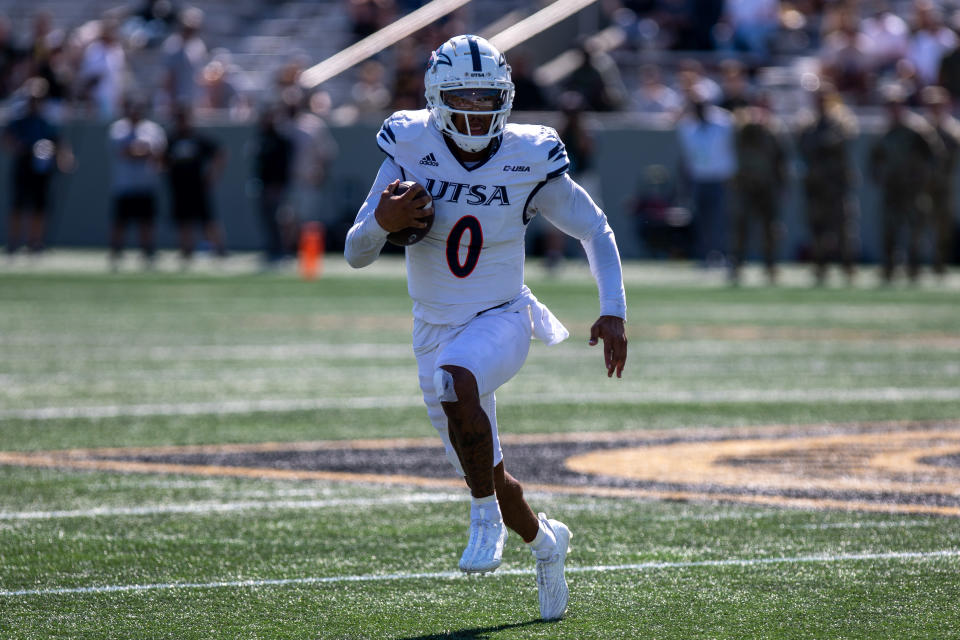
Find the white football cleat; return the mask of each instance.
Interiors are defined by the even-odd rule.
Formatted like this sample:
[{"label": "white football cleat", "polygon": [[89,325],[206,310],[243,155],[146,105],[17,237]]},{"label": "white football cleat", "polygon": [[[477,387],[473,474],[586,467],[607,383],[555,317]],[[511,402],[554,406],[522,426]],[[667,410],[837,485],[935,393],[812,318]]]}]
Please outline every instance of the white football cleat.
[{"label": "white football cleat", "polygon": [[544,526],[553,532],[556,540],[556,545],[545,558],[539,558],[534,550],[534,555],[536,559],[536,573],[541,619],[546,620],[555,620],[561,618],[566,610],[569,598],[569,592],[564,573],[565,560],[568,551],[571,534],[567,526],[557,520],[547,519],[545,513],[539,513],[539,519]]},{"label": "white football cleat", "polygon": [[477,518],[471,520],[469,540],[459,562],[460,570],[467,573],[481,573],[493,571],[500,566],[502,559],[502,553],[507,534],[506,527],[502,520],[494,521]]}]

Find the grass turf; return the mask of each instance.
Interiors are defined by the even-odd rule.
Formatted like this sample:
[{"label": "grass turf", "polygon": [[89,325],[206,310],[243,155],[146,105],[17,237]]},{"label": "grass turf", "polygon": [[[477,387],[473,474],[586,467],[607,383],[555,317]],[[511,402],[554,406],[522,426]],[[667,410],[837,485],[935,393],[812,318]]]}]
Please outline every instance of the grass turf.
[{"label": "grass turf", "polygon": [[[0,466],[0,636],[12,638],[809,638],[943,638],[960,636],[957,520],[933,516],[760,508],[718,503],[678,503],[533,494],[530,503],[567,522],[574,530],[570,612],[562,622],[541,623],[538,617],[531,559],[516,537],[510,537],[502,571],[479,579],[452,575],[464,537],[466,501],[448,492],[347,483],[112,473]],[[209,272],[104,275],[91,269],[41,268],[0,273],[0,413],[2,450],[304,440],[432,435],[417,396],[414,362],[409,349],[410,312],[399,262],[389,260],[370,273],[346,271],[333,262],[326,278],[307,284],[287,275]],[[783,288],[748,286],[735,290],[674,266],[627,265],[631,350],[625,380],[606,380],[599,351],[586,348],[586,332],[596,313],[596,291],[582,268],[549,280],[531,268],[530,286],[572,328],[572,340],[552,350],[535,344],[525,370],[498,395],[502,430],[515,433],[904,420],[956,420],[960,413],[960,319],[956,314],[957,282],[914,288],[806,288],[798,270]],[[382,395],[392,400],[385,408],[368,404]]]}]

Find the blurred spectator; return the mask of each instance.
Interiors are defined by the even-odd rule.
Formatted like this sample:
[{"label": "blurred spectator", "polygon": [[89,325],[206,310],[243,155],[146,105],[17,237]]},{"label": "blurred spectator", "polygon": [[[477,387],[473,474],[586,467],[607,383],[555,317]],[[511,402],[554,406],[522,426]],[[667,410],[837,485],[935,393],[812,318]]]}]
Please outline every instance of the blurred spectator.
[{"label": "blurred spectator", "polygon": [[96,116],[102,120],[113,120],[120,110],[125,87],[126,57],[123,47],[116,37],[116,25],[113,20],[104,18],[99,24],[99,38],[90,43],[85,49],[78,74],[79,91],[80,99],[92,107]]},{"label": "blurred spectator", "polygon": [[[960,100],[960,37],[953,48],[944,55],[940,62],[938,70],[938,85],[946,89],[954,101]],[[958,31],[954,30],[955,36]]]},{"label": "blurred spectator", "polygon": [[28,77],[34,77],[38,75],[38,70],[46,61],[49,55],[49,37],[54,34],[53,21],[53,16],[49,11],[41,10],[35,13],[32,20],[30,38],[26,44],[24,52],[25,72]]},{"label": "blurred spectator", "polygon": [[706,266],[725,266],[728,248],[727,195],[728,183],[737,170],[732,116],[728,111],[710,104],[704,97],[693,92],[688,98],[687,109],[677,123],[676,129],[679,145],[681,171],[689,188],[691,198],[695,240],[694,255]]},{"label": "blurred spectator", "polygon": [[124,103],[125,116],[111,125],[109,131],[109,140],[112,159],[112,171],[111,194],[113,199],[114,217],[110,240],[112,269],[117,270],[122,255],[125,231],[128,223],[135,222],[139,227],[139,238],[145,267],[152,268],[155,252],[155,239],[156,201],[162,157],[166,147],[166,137],[162,128],[157,124],[145,118],[145,104],[142,100],[130,98]]},{"label": "blurred spectator", "polygon": [[611,111],[623,108],[626,104],[626,92],[616,64],[610,56],[596,47],[583,43],[577,46],[577,51],[580,57],[580,63],[564,81],[564,90],[576,92],[582,96],[585,111]]},{"label": "blurred spectator", "polygon": [[[338,153],[338,148],[323,118],[305,104],[302,92],[290,88],[283,97],[287,116],[282,131],[293,143],[292,188],[283,226],[286,230],[284,242],[291,251],[296,247],[301,225],[309,221],[319,221],[328,228],[337,222],[339,212],[327,205],[329,199],[323,197],[323,189],[327,182],[329,168]],[[311,100],[310,105],[317,103]]]},{"label": "blurred spectator", "polygon": [[907,55],[910,35],[910,30],[905,20],[896,14],[889,5],[888,0],[878,0],[874,14],[862,19],[860,26],[866,45],[867,64],[872,72],[877,73],[891,69],[898,61]]},{"label": "blurred spectator", "polygon": [[152,47],[163,41],[177,22],[177,11],[176,6],[172,0],[141,0],[138,5],[131,13],[128,20],[124,25],[124,30],[130,34],[131,40],[137,42],[143,47]]},{"label": "blurred spectator", "polygon": [[201,75],[201,86],[197,106],[203,109],[226,110],[233,110],[242,106],[242,97],[229,79],[227,73],[227,65],[219,59],[213,59],[203,69]]},{"label": "blurred spectator", "polygon": [[678,183],[665,166],[657,164],[646,166],[642,172],[636,196],[631,203],[631,208],[638,219],[637,224],[641,240],[644,246],[654,257],[685,258],[690,256],[693,243],[690,209],[680,206],[680,197]]},{"label": "blurred spectator", "polygon": [[[692,22],[690,8],[691,3],[687,0],[654,0],[648,9],[653,10],[653,23],[645,23],[641,20],[637,26],[641,41],[650,43],[651,48],[678,51],[686,51],[691,49],[694,38],[692,34]],[[648,8],[643,6],[640,10]]]},{"label": "blurred spectator", "polygon": [[159,21],[168,26],[172,26],[176,21],[176,6],[172,0],[140,0],[139,8],[134,11],[132,15],[139,18],[145,22],[150,22],[155,20]]},{"label": "blurred spectator", "polygon": [[10,22],[6,15],[0,13],[0,100],[5,99],[9,95],[13,88],[13,78],[15,66],[19,57],[18,52],[11,35],[11,27]]},{"label": "blurred spectator", "polygon": [[208,60],[207,48],[199,33],[203,20],[203,12],[199,9],[191,7],[183,10],[179,17],[179,30],[164,41],[163,46],[165,77],[164,82],[167,104],[174,108],[180,105],[196,106],[200,93],[200,84],[201,73]]},{"label": "blurred spectator", "polygon": [[254,172],[259,188],[259,197],[258,208],[265,241],[264,258],[268,267],[283,259],[290,247],[285,245],[282,215],[282,207],[288,198],[294,149],[292,141],[278,127],[279,112],[277,107],[265,107],[260,114],[258,132],[255,145]]},{"label": "blurred spectator", "polygon": [[45,113],[55,124],[60,125],[64,122],[70,98],[70,89],[73,84],[73,69],[65,47],[65,34],[60,30],[50,33],[47,37],[46,55],[35,63],[36,76],[44,79],[49,89],[45,109]]},{"label": "blurred spectator", "polygon": [[515,87],[515,95],[512,110],[517,111],[541,111],[549,109],[550,105],[542,88],[536,81],[533,76],[529,54],[523,51],[513,51],[511,55],[511,78]]},{"label": "blurred spectator", "polygon": [[857,122],[852,112],[844,105],[840,96],[830,84],[816,85],[813,95],[815,112],[801,124],[797,140],[797,148],[801,162],[807,221],[810,230],[815,281],[819,285],[825,284],[828,263],[835,260],[842,266],[849,285],[854,278],[854,260],[858,237],[856,216],[858,208],[853,195],[857,177],[853,159],[852,143],[858,134]]},{"label": "blurred spectator", "polygon": [[[558,97],[563,119],[558,131],[559,136],[565,147],[569,161],[569,174],[591,197],[602,209],[601,182],[595,166],[595,147],[594,138],[583,122],[583,102],[579,93],[567,92]],[[545,237],[546,268],[550,274],[555,274],[565,255],[568,236],[551,224],[541,223]]]},{"label": "blurred spectator", "polygon": [[913,32],[910,37],[906,57],[913,65],[920,88],[937,82],[941,62],[944,56],[957,46],[958,39],[955,33],[944,25],[939,9],[929,0],[916,0],[914,8],[914,17]]},{"label": "blurred spectator", "polygon": [[348,8],[354,40],[358,41],[374,33],[392,22],[395,17],[395,4],[393,0],[348,0]]},{"label": "blurred spectator", "polygon": [[842,6],[830,14],[825,21],[825,34],[819,55],[822,74],[830,80],[837,90],[843,93],[851,92],[861,102],[865,100],[872,82],[872,66],[868,57],[873,48],[873,44],[869,37],[860,32],[858,16],[852,8]]},{"label": "blurred spectator", "polygon": [[370,59],[362,63],[358,71],[356,80],[351,88],[350,94],[352,103],[359,115],[376,115],[381,116],[390,104],[391,98],[390,91],[384,82],[385,72],[383,65],[377,60]]},{"label": "blurred spectator", "polygon": [[905,57],[895,64],[892,75],[888,74],[888,79],[884,80],[886,84],[895,84],[899,86],[905,95],[905,101],[907,105],[916,106],[919,104],[919,93],[922,87],[922,83],[918,77],[916,70],[912,62]]},{"label": "blurred spectator", "polygon": [[72,167],[72,156],[57,127],[44,114],[43,103],[46,99],[48,88],[46,81],[41,78],[31,78],[25,85],[27,109],[24,115],[9,122],[4,131],[4,140],[13,157],[11,182],[12,190],[11,208],[8,222],[7,253],[12,255],[20,246],[22,222],[27,221],[26,243],[31,253],[44,250],[50,182],[58,168],[68,172]]},{"label": "blurred spectator", "polygon": [[72,83],[72,65],[65,55],[65,45],[66,35],[63,30],[53,28],[53,16],[48,11],[38,11],[33,17],[30,39],[21,53],[22,57],[18,65],[19,71],[16,77],[39,77],[46,80],[48,89],[47,97],[44,103],[45,113],[56,124],[62,124]]},{"label": "blurred spectator", "polygon": [[685,2],[687,21],[682,36],[675,45],[675,49],[695,51],[710,51],[716,48],[715,35],[715,29],[723,13],[724,0],[689,0]]},{"label": "blurred spectator", "polygon": [[941,278],[946,272],[946,266],[952,256],[956,201],[956,182],[958,162],[960,155],[960,122],[950,114],[950,96],[946,90],[938,86],[927,86],[921,93],[922,102],[928,108],[928,119],[943,143],[944,153],[934,172],[930,190],[931,200],[931,216],[930,225],[933,237],[933,270]]},{"label": "blurred spectator", "polygon": [[640,79],[639,85],[632,95],[632,106],[635,111],[642,113],[677,113],[682,109],[683,103],[679,94],[662,82],[660,70],[657,65],[645,64],[640,67],[639,73]]},{"label": "blurred spectator", "polygon": [[737,109],[751,105],[753,101],[749,79],[744,64],[734,59],[729,59],[721,62],[721,98],[718,105],[731,112]]},{"label": "blurred spectator", "polygon": [[755,54],[762,59],[766,57],[769,51],[770,41],[779,27],[779,18],[780,4],[779,0],[726,0],[724,4],[724,18],[732,31],[732,48],[737,51]]},{"label": "blurred spectator", "polygon": [[213,189],[221,174],[227,157],[218,143],[208,136],[194,128],[192,108],[188,105],[177,105],[174,110],[174,125],[167,137],[168,144],[164,160],[170,189],[172,216],[177,229],[182,267],[188,266],[194,254],[194,227],[199,225],[205,238],[218,257],[225,256],[223,234],[214,212]]},{"label": "blurred spectator", "polygon": [[282,98],[288,88],[294,91],[300,91],[298,80],[309,61],[306,55],[301,52],[296,52],[288,57],[276,72],[274,80],[275,82],[276,95]]},{"label": "blurred spectator", "polygon": [[690,58],[681,60],[678,64],[677,80],[680,93],[684,96],[695,94],[708,103],[716,105],[722,100],[723,93],[719,84],[707,76],[702,63],[695,59]]},{"label": "blurred spectator", "polygon": [[415,39],[407,37],[395,46],[395,62],[394,66],[391,109],[396,110],[413,110],[421,108],[424,101],[423,71],[425,55],[421,52]]},{"label": "blurred spectator", "polygon": [[568,170],[572,178],[589,193],[594,202],[602,208],[601,186],[595,163],[595,142],[593,136],[584,123],[584,104],[579,94],[568,92],[560,96],[559,101],[563,120],[559,128],[558,133],[566,149],[570,165]]},{"label": "blurred spectator", "polygon": [[776,266],[780,203],[788,177],[787,164],[787,153],[781,124],[775,119],[765,99],[757,99],[753,105],[741,107],[734,112],[737,170],[733,182],[736,201],[733,218],[734,241],[731,257],[731,282],[735,285],[739,283],[741,267],[745,258],[751,227],[757,224],[761,231],[765,269],[769,284],[775,284],[777,276]]},{"label": "blurred spectator", "polygon": [[899,86],[891,85],[884,91],[888,112],[888,125],[886,130],[874,144],[871,150],[869,163],[870,175],[882,192],[882,213],[883,253],[882,276],[885,284],[892,281],[900,243],[905,241],[907,277],[912,283],[919,277],[920,251],[923,230],[928,212],[928,188],[944,152],[943,145],[933,128],[922,117],[909,111],[904,104],[905,94]]}]

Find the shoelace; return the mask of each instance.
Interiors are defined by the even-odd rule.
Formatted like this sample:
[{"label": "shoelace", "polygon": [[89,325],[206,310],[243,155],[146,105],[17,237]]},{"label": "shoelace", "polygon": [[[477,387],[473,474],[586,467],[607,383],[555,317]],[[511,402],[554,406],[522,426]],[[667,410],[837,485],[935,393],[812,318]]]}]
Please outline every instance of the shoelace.
[{"label": "shoelace", "polygon": [[540,588],[546,587],[547,573],[547,564],[553,564],[559,557],[559,553],[554,553],[549,558],[542,560],[538,559],[536,565],[536,569],[538,585]]},{"label": "shoelace", "polygon": [[476,519],[471,521],[470,532],[470,536],[467,547],[469,549],[476,549],[478,538],[480,539],[483,522],[482,520]]}]

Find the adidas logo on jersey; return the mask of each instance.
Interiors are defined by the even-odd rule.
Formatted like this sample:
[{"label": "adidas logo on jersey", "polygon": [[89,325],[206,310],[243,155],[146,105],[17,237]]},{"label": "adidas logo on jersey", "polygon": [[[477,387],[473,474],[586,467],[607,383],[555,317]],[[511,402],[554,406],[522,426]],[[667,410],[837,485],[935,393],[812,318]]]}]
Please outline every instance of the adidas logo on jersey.
[{"label": "adidas logo on jersey", "polygon": [[439,164],[435,157],[432,152],[422,158],[418,163],[422,165],[435,166],[433,167],[439,166]]}]

